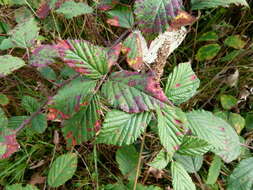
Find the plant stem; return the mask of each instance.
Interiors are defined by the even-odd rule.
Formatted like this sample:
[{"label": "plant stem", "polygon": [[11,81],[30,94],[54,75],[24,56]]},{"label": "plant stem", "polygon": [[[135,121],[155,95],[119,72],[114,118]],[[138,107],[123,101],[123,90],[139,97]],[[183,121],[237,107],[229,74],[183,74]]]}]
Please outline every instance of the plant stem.
[{"label": "plant stem", "polygon": [[141,146],[140,151],[138,162],[137,168],[136,170],[136,174],[134,183],[134,187],[133,190],[136,190],[139,176],[140,172],[140,168],[142,159],[142,153],[144,148],[144,144],[146,135],[146,131],[143,135]]}]

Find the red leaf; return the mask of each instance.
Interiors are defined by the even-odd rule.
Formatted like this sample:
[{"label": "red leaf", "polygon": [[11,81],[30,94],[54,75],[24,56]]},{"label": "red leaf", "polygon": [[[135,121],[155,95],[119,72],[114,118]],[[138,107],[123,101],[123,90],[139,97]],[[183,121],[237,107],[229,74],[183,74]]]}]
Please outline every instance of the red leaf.
[{"label": "red leaf", "polygon": [[20,146],[17,141],[16,139],[16,135],[14,132],[13,134],[7,135],[2,138],[4,138],[4,142],[0,142],[0,146],[2,145],[6,146],[6,151],[0,158],[0,159],[4,159],[9,157],[14,153],[20,148]]},{"label": "red leaf", "polygon": [[118,44],[111,48],[108,52],[108,62],[109,68],[118,63],[117,62],[117,61],[121,51],[122,45],[120,42],[119,44]]},{"label": "red leaf", "polygon": [[193,24],[196,20],[197,19],[193,16],[192,16],[186,12],[182,10],[181,9],[178,13],[178,15],[172,20],[171,21],[170,25],[173,29],[177,29],[183,26],[189,25]]},{"label": "red leaf", "polygon": [[36,12],[38,16],[40,19],[44,19],[49,15],[50,9],[50,8],[48,3],[45,3],[41,4],[39,8],[38,8]]}]

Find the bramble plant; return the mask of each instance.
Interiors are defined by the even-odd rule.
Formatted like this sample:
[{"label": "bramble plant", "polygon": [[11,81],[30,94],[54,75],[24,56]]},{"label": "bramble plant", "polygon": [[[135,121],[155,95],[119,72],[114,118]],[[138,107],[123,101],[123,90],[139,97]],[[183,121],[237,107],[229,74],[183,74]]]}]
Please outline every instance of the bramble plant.
[{"label": "bramble plant", "polygon": [[[53,0],[43,2],[36,11],[31,6],[30,1],[23,1],[5,0],[1,4],[24,5],[30,7],[35,16],[30,15],[19,20],[17,26],[8,32],[8,37],[4,39],[0,45],[0,49],[19,48],[24,49],[25,53],[23,59],[9,55],[0,55],[0,76],[5,77],[21,67],[34,67],[47,80],[53,84],[53,93],[40,102],[31,96],[24,96],[20,105],[30,114],[26,116],[16,116],[8,119],[4,111],[0,108],[0,153],[1,159],[6,159],[21,148],[15,137],[26,127],[30,127],[35,133],[43,134],[48,126],[48,122],[59,122],[68,148],[76,146],[88,141],[92,143],[95,151],[98,144],[107,144],[120,146],[116,153],[116,159],[122,174],[128,178],[129,182],[106,185],[103,189],[161,189],[154,186],[144,186],[137,182],[141,172],[142,157],[144,146],[145,137],[148,131],[158,136],[162,146],[160,150],[150,163],[145,163],[150,167],[150,171],[160,172],[170,164],[173,190],[196,190],[195,185],[188,173],[197,173],[198,169],[192,170],[185,167],[184,162],[194,162],[201,167],[204,153],[211,152],[216,155],[211,167],[215,164],[221,167],[221,158],[226,164],[237,159],[241,153],[241,143],[238,135],[232,126],[226,121],[209,111],[201,110],[183,111],[179,105],[186,102],[195,95],[200,85],[200,81],[192,69],[191,61],[178,64],[168,76],[162,88],[161,79],[167,58],[184,40],[188,32],[187,26],[192,24],[198,19],[185,11],[182,0],[136,0],[131,8],[116,0],[104,0],[92,6],[82,2]],[[40,20],[46,19],[50,13],[63,15],[67,20],[85,14],[94,14],[98,12],[107,15],[107,24],[125,29],[121,36],[108,47],[103,47],[81,39],[56,39],[54,44],[36,44],[36,39],[41,38],[39,24]],[[47,182],[50,187],[59,187],[72,178],[77,168],[78,156],[76,152],[71,152],[58,157],[51,166],[48,175]],[[247,168],[249,162],[253,162],[251,157],[242,161],[229,178],[227,190],[251,189],[253,180],[247,180],[247,188],[243,182],[252,175],[253,168]],[[191,0],[191,10],[196,10],[226,6],[232,4],[248,6],[246,0]],[[64,63],[65,80],[58,80],[51,65]],[[23,187],[19,184],[13,184],[5,189],[38,189],[34,186],[30,185]],[[200,50],[195,58],[200,61],[210,58],[211,54],[205,57]],[[220,47],[213,44],[207,48],[216,55]],[[135,145],[138,138],[142,141],[138,152]],[[208,178],[210,184],[215,183],[218,177]],[[242,172],[246,167],[248,174]],[[121,63],[126,60],[127,65]],[[10,127],[10,123],[15,126]]]}]

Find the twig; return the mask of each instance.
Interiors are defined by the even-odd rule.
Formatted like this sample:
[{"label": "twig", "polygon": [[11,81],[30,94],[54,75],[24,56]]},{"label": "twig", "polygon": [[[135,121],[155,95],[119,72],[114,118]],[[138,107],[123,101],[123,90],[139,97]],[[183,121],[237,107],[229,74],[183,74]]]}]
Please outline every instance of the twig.
[{"label": "twig", "polygon": [[140,168],[142,159],[142,154],[144,147],[144,145],[146,134],[145,132],[143,135],[143,137],[141,145],[140,152],[139,156],[138,163],[136,171],[135,181],[134,182],[134,186],[133,190],[136,190],[139,176],[140,172]]}]

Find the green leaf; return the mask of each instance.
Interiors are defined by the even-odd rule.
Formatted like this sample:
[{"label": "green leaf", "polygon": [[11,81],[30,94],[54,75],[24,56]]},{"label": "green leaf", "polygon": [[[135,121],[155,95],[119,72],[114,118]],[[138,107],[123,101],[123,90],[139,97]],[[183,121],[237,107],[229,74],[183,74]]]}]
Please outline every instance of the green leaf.
[{"label": "green leaf", "polygon": [[16,46],[22,48],[26,48],[30,47],[34,44],[34,40],[38,37],[39,28],[37,25],[37,23],[34,18],[30,18],[21,23],[18,24],[15,28],[8,32],[8,33],[11,37],[10,38],[13,43]]},{"label": "green leaf", "polygon": [[3,144],[0,143],[0,157],[2,157],[5,153],[7,149],[7,145]]},{"label": "green leaf", "polygon": [[78,159],[76,154],[74,153],[68,153],[58,157],[53,163],[49,171],[48,178],[48,184],[52,187],[58,187],[62,185],[67,181],[70,179],[71,179],[75,172],[77,167],[77,163]]},{"label": "green leaf", "polygon": [[211,147],[205,140],[200,139],[196,137],[190,136],[184,136],[183,141],[182,139],[182,144],[180,145],[180,149],[178,151],[179,154],[187,155],[191,156],[202,155],[209,151]]},{"label": "green leaf", "polygon": [[227,37],[225,41],[224,40],[224,44],[228,46],[236,49],[240,49],[244,48],[244,47],[246,44],[246,42],[241,39],[240,35],[235,35]]},{"label": "green leaf", "polygon": [[94,136],[101,126],[100,115],[101,109],[99,100],[97,96],[92,96],[89,101],[88,99],[86,104],[81,107],[80,110],[69,119],[64,121],[62,131],[69,147],[77,145],[89,140],[94,137]]},{"label": "green leaf", "polygon": [[153,162],[148,163],[148,165],[154,168],[161,170],[165,168],[171,160],[171,158],[169,154],[167,153],[165,149],[162,149],[156,156],[152,161]]},{"label": "green leaf", "polygon": [[142,46],[142,40],[145,40],[141,35],[140,31],[136,30],[138,31],[133,31],[124,41],[122,45],[122,52],[125,54],[127,54],[127,61],[129,66],[135,70],[140,71],[144,63],[143,58],[144,54],[143,50],[145,49]]},{"label": "green leaf", "polygon": [[55,81],[57,80],[57,76],[55,72],[51,67],[47,66],[45,67],[37,68],[37,69],[44,78],[50,81]]},{"label": "green leaf", "polygon": [[206,141],[214,148],[210,149],[216,154],[220,156],[224,161],[228,163],[236,159],[240,154],[240,144],[238,135],[236,133],[232,127],[226,122],[220,118],[219,118],[215,116],[210,112],[209,112],[201,110],[197,111],[194,111],[187,113],[187,117],[190,125],[189,126],[193,134]]},{"label": "green leaf", "polygon": [[34,119],[33,117],[31,124],[32,124],[31,128],[32,126],[32,129],[38,133],[42,133],[45,132],[45,131],[47,127],[47,118],[45,114],[38,114]]},{"label": "green leaf", "polygon": [[109,19],[107,19],[107,23],[112,25],[114,26],[126,28],[133,28],[134,24],[134,19],[132,11],[129,7],[119,6],[117,6],[117,7],[110,11],[106,12],[109,16]]},{"label": "green leaf", "polygon": [[0,50],[3,50],[1,51],[6,50],[10,48],[14,48],[15,46],[11,40],[10,38],[7,38],[3,40],[0,45]]},{"label": "green leaf", "polygon": [[233,108],[235,105],[236,107],[237,102],[237,99],[234,97],[230,95],[221,95],[220,99],[222,107],[227,110],[229,110]]},{"label": "green leaf", "polygon": [[36,111],[37,111],[40,106],[40,105],[36,99],[30,96],[23,96],[21,103],[21,105],[25,110],[31,114],[32,113]]},{"label": "green leaf", "polygon": [[6,186],[5,190],[40,190],[38,188],[32,185],[27,184],[26,186],[22,186],[22,184],[12,184],[14,185],[10,185]]},{"label": "green leaf", "polygon": [[196,55],[196,60],[200,61],[211,60],[218,54],[221,48],[219,44],[207,44],[209,45],[205,45],[201,47],[198,51]]},{"label": "green leaf", "polygon": [[231,4],[241,5],[245,6],[249,6],[246,0],[225,0],[227,1],[221,0],[191,0],[192,10],[204,9],[209,8],[215,8],[219,6],[223,6],[226,7],[230,5]]},{"label": "green leaf", "polygon": [[0,106],[0,121],[1,125],[0,132],[0,135],[2,131],[1,130],[5,128],[3,127],[6,127],[8,124],[8,120],[4,112]]},{"label": "green leaf", "polygon": [[199,39],[198,37],[198,41],[217,41],[218,40],[218,36],[216,32],[210,31],[212,32],[207,32],[201,35]]},{"label": "green leaf", "polygon": [[161,143],[166,150],[167,150],[169,155],[171,156],[175,153],[174,152],[178,150],[181,143],[182,143],[182,139],[184,135],[184,133],[187,127],[187,123],[185,115],[179,108],[167,106],[163,109],[157,109],[158,131]]},{"label": "green leaf", "polygon": [[85,75],[86,76],[93,79],[99,79],[108,72],[108,65],[107,61],[108,56],[107,53],[107,49],[102,47],[96,46],[86,41],[82,40],[63,40],[58,43],[56,47],[59,51],[62,59],[69,67],[73,68],[78,72]]},{"label": "green leaf", "polygon": [[218,61],[224,62],[228,62],[232,61],[239,55],[245,51],[242,49],[238,50],[232,50],[234,51],[227,53],[229,54],[225,54],[227,55],[223,57]]},{"label": "green leaf", "polygon": [[14,13],[15,13],[15,19],[17,23],[21,23],[27,21],[25,20],[30,19],[34,16],[33,15],[29,8],[27,7],[23,7],[16,9]]},{"label": "green leaf", "polygon": [[93,12],[93,9],[91,7],[84,3],[80,2],[78,3],[74,1],[67,1],[62,4],[59,9],[56,10],[57,13],[61,13],[66,17],[64,18],[70,19],[74,17],[79,16],[84,14],[88,14]]},{"label": "green leaf", "polygon": [[87,99],[92,93],[96,85],[96,81],[87,80],[83,78],[77,78],[69,83],[69,84],[64,86],[61,90],[59,90],[57,94],[53,97],[52,102],[52,107],[56,109],[69,116],[73,115],[76,111],[78,111],[81,106],[86,104],[87,103]]},{"label": "green leaf", "polygon": [[195,173],[199,171],[203,163],[203,156],[189,156],[177,154],[175,154],[174,157],[176,161],[182,165],[187,172],[191,173]]},{"label": "green leaf", "polygon": [[241,161],[238,165],[233,171],[231,175],[229,176],[227,190],[250,190],[252,189],[253,181],[253,157],[251,157]]},{"label": "green leaf", "polygon": [[12,73],[14,71],[24,66],[25,66],[25,62],[21,59],[17,57],[14,57],[10,55],[3,55],[5,56],[0,56],[0,78]]},{"label": "green leaf", "polygon": [[[161,188],[156,186],[151,185],[149,186],[145,186],[139,183],[137,183],[136,188],[136,190],[161,190]],[[127,185],[127,190],[134,189],[134,181],[130,181]],[[122,190],[121,188],[120,190]]]},{"label": "green leaf", "polygon": [[173,190],[196,190],[196,188],[191,178],[185,170],[183,166],[179,163],[175,161],[173,163],[172,161],[171,168],[172,176]]},{"label": "green leaf", "polygon": [[253,129],[253,113],[248,113],[246,117],[246,122],[245,120],[246,124],[245,125],[247,130],[249,131]]},{"label": "green leaf", "polygon": [[104,84],[102,88],[102,92],[112,106],[119,108],[126,112],[131,113],[138,113],[144,111],[154,110],[160,107],[164,107],[168,103],[169,103],[167,98],[164,94],[159,84],[155,81],[153,73],[143,73],[143,74],[136,72],[124,71],[116,72],[111,75],[108,81]]},{"label": "green leaf", "polygon": [[229,114],[229,118],[228,122],[232,125],[230,126],[233,126],[237,133],[237,134],[241,134],[240,133],[245,126],[245,119],[239,114],[235,113],[231,113]]},{"label": "green leaf", "polygon": [[220,173],[221,168],[222,164],[222,161],[220,157],[218,156],[214,156],[214,158],[209,169],[207,179],[206,184],[210,184],[211,185],[215,184],[217,180]]},{"label": "green leaf", "polygon": [[8,104],[9,104],[9,100],[7,96],[5,94],[1,93],[0,94],[0,105],[5,106]]},{"label": "green leaf", "polygon": [[168,77],[167,83],[165,89],[165,93],[168,98],[173,101],[173,103],[177,104],[177,105],[187,101],[188,100],[195,94],[200,84],[200,80],[197,77],[193,71],[189,62],[185,63],[181,63],[176,67],[175,67],[173,71]]},{"label": "green leaf", "polygon": [[183,8],[182,1],[183,0],[172,0],[174,1],[168,0],[137,0],[139,1],[135,1],[135,5],[134,6],[135,10],[134,11],[138,25],[142,30],[145,33],[161,33],[165,31],[166,29],[170,27],[169,25],[169,21],[176,17],[179,11]]},{"label": "green leaf", "polygon": [[8,123],[8,128],[15,130],[16,129],[24,122],[24,120],[28,119],[28,116],[16,116],[9,118]]},{"label": "green leaf", "polygon": [[121,111],[115,110],[114,110],[107,113],[103,126],[100,132],[97,140],[100,143],[112,144],[121,146],[124,145],[129,145],[136,141],[137,138],[142,134],[149,123],[151,119],[151,114],[147,112],[143,112],[138,114],[129,114]]},{"label": "green leaf", "polygon": [[128,179],[132,180],[134,179],[136,174],[138,161],[139,155],[134,146],[132,145],[130,146],[126,146],[121,148],[117,150],[116,155],[116,160],[119,166],[119,168],[123,175],[128,177]]}]

